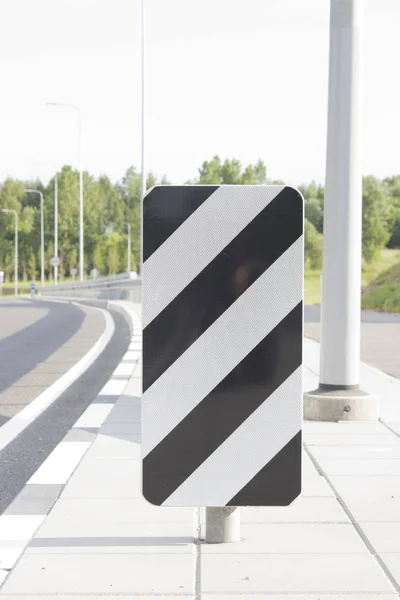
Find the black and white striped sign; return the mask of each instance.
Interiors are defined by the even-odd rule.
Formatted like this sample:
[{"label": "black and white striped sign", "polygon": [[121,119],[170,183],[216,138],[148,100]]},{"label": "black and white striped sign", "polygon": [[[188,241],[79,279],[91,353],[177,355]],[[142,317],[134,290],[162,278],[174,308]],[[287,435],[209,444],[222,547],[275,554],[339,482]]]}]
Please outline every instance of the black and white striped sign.
[{"label": "black and white striped sign", "polygon": [[300,494],[301,486],[303,244],[303,199],[297,190],[284,186],[156,186],[146,195],[143,207],[143,385],[142,420],[143,494],[153,504],[171,506],[244,506],[288,505]]}]

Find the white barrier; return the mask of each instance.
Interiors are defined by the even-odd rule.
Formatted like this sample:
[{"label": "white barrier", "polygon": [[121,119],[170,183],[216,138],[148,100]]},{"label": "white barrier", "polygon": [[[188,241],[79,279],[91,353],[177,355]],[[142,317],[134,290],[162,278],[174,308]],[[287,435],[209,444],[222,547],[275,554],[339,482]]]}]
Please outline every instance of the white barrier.
[{"label": "white barrier", "polygon": [[47,296],[65,298],[86,298],[106,300],[126,300],[138,303],[141,301],[141,279],[135,272],[125,273],[112,276],[86,280],[82,282],[67,283],[54,286],[45,286],[39,290],[39,295],[45,297]]}]

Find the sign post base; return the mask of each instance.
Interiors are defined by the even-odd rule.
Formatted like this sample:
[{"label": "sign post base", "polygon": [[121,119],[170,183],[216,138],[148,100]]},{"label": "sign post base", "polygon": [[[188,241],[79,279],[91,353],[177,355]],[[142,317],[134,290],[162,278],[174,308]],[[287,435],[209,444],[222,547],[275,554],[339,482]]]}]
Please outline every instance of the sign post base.
[{"label": "sign post base", "polygon": [[206,543],[235,543],[240,542],[240,510],[236,507],[208,507],[206,510]]}]

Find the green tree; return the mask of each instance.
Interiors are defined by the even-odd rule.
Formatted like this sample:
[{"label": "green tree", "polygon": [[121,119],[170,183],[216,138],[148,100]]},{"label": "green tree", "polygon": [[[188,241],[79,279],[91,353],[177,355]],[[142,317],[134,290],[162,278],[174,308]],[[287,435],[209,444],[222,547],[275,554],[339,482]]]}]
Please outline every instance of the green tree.
[{"label": "green tree", "polygon": [[304,230],[305,246],[305,261],[306,265],[312,269],[320,269],[322,265],[322,256],[323,244],[322,235],[318,232],[313,224],[305,218]]}]

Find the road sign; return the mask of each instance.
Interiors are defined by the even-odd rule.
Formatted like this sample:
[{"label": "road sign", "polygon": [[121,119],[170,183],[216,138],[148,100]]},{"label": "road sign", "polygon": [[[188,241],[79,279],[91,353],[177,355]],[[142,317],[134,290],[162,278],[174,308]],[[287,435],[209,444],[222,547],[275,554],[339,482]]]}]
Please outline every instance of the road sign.
[{"label": "road sign", "polygon": [[4,281],[4,271],[0,271],[0,283],[3,283]]},{"label": "road sign", "polygon": [[77,275],[77,269],[75,268],[71,268],[70,270],[70,274],[73,278],[74,277]]},{"label": "road sign", "polygon": [[143,494],[152,504],[176,506],[245,506],[288,505],[300,494],[301,485],[303,244],[303,200],[298,191],[287,186],[156,186],[145,197],[143,207],[143,387],[142,420]]},{"label": "road sign", "polygon": [[36,285],[33,281],[30,285],[30,290],[31,292],[36,290]]},{"label": "road sign", "polygon": [[59,267],[61,263],[61,261],[59,257],[53,257],[51,260],[51,266],[54,267]]},{"label": "road sign", "polygon": [[98,276],[99,271],[96,269],[92,269],[90,272],[91,277],[94,279]]}]

